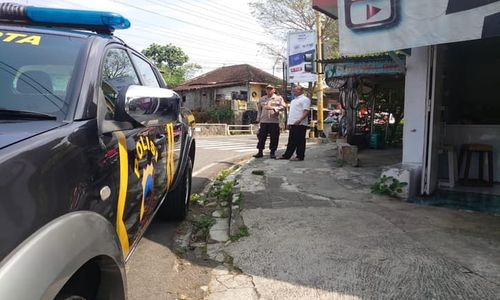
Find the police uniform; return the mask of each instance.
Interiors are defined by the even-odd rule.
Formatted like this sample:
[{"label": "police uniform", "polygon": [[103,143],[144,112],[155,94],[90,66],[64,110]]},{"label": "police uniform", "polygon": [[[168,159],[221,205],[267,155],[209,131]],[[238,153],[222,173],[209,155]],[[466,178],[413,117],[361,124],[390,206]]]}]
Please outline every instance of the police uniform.
[{"label": "police uniform", "polygon": [[[260,150],[257,156],[262,157],[262,152],[265,147],[265,143],[268,135],[270,136],[270,143],[269,148],[271,152],[271,156],[273,157],[278,145],[280,131],[279,124],[279,116],[280,112],[284,110],[286,104],[281,96],[274,94],[271,96],[265,95],[259,100],[258,107],[258,118],[260,121],[260,127],[258,137],[259,140],[256,148]],[[268,109],[265,107],[272,107],[272,109]]]}]

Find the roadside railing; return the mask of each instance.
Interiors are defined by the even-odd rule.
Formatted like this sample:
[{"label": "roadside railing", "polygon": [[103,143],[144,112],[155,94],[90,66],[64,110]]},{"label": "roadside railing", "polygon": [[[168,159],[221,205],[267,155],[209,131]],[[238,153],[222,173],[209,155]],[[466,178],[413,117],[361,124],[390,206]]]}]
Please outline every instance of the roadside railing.
[{"label": "roadside railing", "polygon": [[231,125],[223,123],[196,123],[195,131],[197,135],[202,136],[227,135],[245,134],[249,134],[254,135],[257,131],[257,125],[249,124],[251,125]]},{"label": "roadside railing", "polygon": [[240,134],[242,134],[247,133],[252,135],[254,134],[253,125],[227,125],[227,135]]}]

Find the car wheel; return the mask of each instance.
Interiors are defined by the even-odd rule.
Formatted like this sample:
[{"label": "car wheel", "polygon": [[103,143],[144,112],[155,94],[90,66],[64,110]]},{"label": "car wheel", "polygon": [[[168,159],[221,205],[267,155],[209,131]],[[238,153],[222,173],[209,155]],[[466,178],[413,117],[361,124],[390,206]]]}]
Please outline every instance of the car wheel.
[{"label": "car wheel", "polygon": [[185,219],[189,206],[190,196],[191,192],[192,170],[192,165],[191,160],[189,160],[183,173],[181,180],[175,189],[168,193],[167,197],[161,207],[159,211],[161,218],[168,220],[173,220],[180,221]]}]

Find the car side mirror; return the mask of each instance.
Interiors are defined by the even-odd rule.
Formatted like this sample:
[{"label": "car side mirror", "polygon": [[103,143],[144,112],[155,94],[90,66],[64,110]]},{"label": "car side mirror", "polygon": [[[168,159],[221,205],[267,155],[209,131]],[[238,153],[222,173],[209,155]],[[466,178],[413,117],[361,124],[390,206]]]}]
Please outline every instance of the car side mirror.
[{"label": "car side mirror", "polygon": [[131,85],[121,91],[118,96],[116,111],[115,117],[116,121],[125,122],[130,122],[142,125],[147,127],[163,124],[177,120],[179,116],[181,99],[179,95],[173,91],[168,89],[162,88]]}]

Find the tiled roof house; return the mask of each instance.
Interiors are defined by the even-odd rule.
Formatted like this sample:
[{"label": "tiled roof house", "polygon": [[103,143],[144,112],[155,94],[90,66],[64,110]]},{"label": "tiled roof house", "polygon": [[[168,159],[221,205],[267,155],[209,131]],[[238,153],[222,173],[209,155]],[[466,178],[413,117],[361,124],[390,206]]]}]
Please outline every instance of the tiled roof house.
[{"label": "tiled roof house", "polygon": [[239,111],[251,110],[255,108],[255,104],[265,91],[266,84],[272,84],[276,85],[281,84],[282,79],[252,66],[247,64],[237,65],[222,67],[192,79],[173,89],[182,96],[184,102],[184,106],[193,110],[205,110],[216,105],[223,103],[231,102],[232,110]]}]

